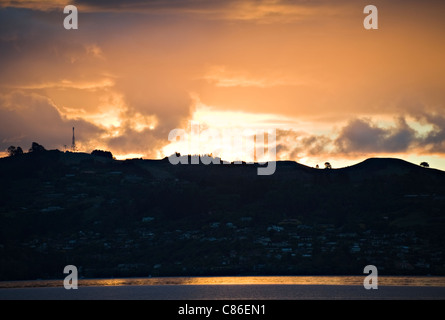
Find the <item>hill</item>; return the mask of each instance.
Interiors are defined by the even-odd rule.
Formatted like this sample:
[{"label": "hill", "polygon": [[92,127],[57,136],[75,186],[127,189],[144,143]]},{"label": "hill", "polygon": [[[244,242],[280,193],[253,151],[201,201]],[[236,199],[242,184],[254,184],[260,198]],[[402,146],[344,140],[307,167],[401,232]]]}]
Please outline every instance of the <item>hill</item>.
[{"label": "hill", "polygon": [[445,219],[445,172],[421,167],[399,159],[372,158],[350,167],[335,169],[316,169],[290,161],[278,161],[275,175],[257,176],[257,164],[193,165],[171,165],[168,160],[147,160],[137,159],[120,161],[82,153],[67,153],[54,150],[0,159],[0,249],[0,280],[61,277],[64,265],[71,264],[80,267],[80,274],[86,277],[135,276],[267,274],[362,274],[365,264],[377,265],[380,274],[430,274],[445,275],[444,235]]}]

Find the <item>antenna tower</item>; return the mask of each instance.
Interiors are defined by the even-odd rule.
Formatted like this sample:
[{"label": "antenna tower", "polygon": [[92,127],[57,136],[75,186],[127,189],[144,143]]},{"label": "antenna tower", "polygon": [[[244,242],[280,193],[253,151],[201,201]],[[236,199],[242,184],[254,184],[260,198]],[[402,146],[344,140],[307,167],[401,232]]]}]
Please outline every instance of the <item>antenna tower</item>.
[{"label": "antenna tower", "polygon": [[74,127],[72,128],[73,132],[72,141],[72,145],[71,147],[73,152],[76,152],[76,148],[75,137],[75,129]]}]

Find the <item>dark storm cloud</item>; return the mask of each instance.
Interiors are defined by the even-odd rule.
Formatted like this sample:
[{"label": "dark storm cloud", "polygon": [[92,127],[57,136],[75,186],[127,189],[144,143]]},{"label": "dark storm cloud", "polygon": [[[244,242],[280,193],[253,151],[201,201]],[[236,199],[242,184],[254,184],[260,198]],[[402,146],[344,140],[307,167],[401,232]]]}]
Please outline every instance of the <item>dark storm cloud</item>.
[{"label": "dark storm cloud", "polygon": [[[10,105],[15,106],[13,100],[19,98],[17,94],[10,95],[15,90],[20,90],[22,95],[28,97],[30,103],[28,107],[35,118],[35,123],[30,127],[22,111],[0,105],[2,120],[11,119],[13,123],[24,123],[15,129],[5,123],[1,131],[2,148],[11,144],[28,145],[30,140],[40,138],[40,144],[59,147],[70,142],[60,138],[66,132],[70,135],[65,126],[67,122],[64,117],[67,110],[76,110],[75,116],[86,116],[75,126],[87,126],[86,130],[78,130],[80,142],[82,132],[89,132],[85,143],[94,141],[104,147],[108,145],[115,150],[130,153],[138,151],[152,157],[155,149],[168,143],[167,137],[170,130],[180,127],[181,121],[189,117],[191,100],[188,91],[182,86],[174,83],[180,76],[173,70],[168,70],[171,64],[153,64],[152,59],[158,60],[170,40],[152,33],[146,37],[139,23],[156,24],[165,24],[161,21],[151,21],[128,14],[116,21],[106,14],[97,13],[81,16],[82,28],[73,32],[65,30],[62,24],[64,16],[61,11],[38,11],[25,8],[2,8],[0,12],[0,93],[11,100]],[[101,135],[107,129],[89,130],[89,126],[96,129],[100,124],[89,123],[92,114],[100,114],[102,108],[108,108],[103,111],[116,110],[122,125],[118,135]],[[157,124],[153,130],[136,130],[130,125],[135,114],[157,118]],[[115,96],[123,96],[122,101],[115,104],[103,100],[111,100]],[[127,41],[129,35],[121,29],[127,30],[138,41]],[[115,45],[121,40],[127,44],[120,46]],[[43,116],[52,111],[52,117]],[[41,126],[41,134],[37,134]]]},{"label": "dark storm cloud", "polygon": [[62,24],[63,20],[63,12],[42,12],[25,9],[7,8],[0,10],[0,67],[2,71],[0,75],[0,86],[11,88],[59,81],[63,79],[84,78],[87,70],[90,75],[96,75],[104,65],[86,54],[86,44],[94,43],[97,38],[92,30],[87,30],[75,33],[67,33]]},{"label": "dark storm cloud", "polygon": [[368,120],[362,119],[356,119],[351,121],[341,130],[339,135],[335,141],[336,146],[340,152],[348,153],[383,152],[394,152],[394,153],[406,151],[417,142],[416,132],[410,127],[408,125],[403,117],[397,119],[395,127],[387,128],[380,127]]},{"label": "dark storm cloud", "polygon": [[157,151],[165,145],[165,141],[164,137],[160,137],[155,131],[149,129],[145,129],[141,131],[136,131],[131,128],[125,128],[123,133],[118,136],[107,139],[105,141],[108,147],[116,153],[119,154],[129,154],[134,153],[143,155],[148,154],[153,155],[153,159],[157,153]]},{"label": "dark storm cloud", "polygon": [[36,94],[32,94],[16,91],[6,95],[0,95],[0,150],[4,150],[11,145],[17,146],[21,146],[24,150],[30,147],[32,142],[37,142],[44,145],[48,149],[63,149],[64,145],[70,146],[72,134],[72,126],[76,127],[76,135],[79,140],[87,144],[91,138],[103,133],[101,129],[83,120],[72,120],[63,118],[57,109],[48,98]]},{"label": "dark storm cloud", "polygon": [[277,130],[277,157],[284,156],[297,159],[303,156],[316,156],[325,154],[329,154],[333,156],[345,156],[367,154],[416,152],[425,154],[432,153],[445,153],[445,117],[432,113],[417,113],[416,116],[410,115],[410,117],[415,119],[424,126],[429,126],[429,130],[423,131],[415,130],[408,124],[405,117],[397,117],[391,127],[384,127],[369,119],[357,118],[351,120],[344,126],[340,129],[338,134],[335,138],[331,138],[324,135],[318,135],[290,130]]}]

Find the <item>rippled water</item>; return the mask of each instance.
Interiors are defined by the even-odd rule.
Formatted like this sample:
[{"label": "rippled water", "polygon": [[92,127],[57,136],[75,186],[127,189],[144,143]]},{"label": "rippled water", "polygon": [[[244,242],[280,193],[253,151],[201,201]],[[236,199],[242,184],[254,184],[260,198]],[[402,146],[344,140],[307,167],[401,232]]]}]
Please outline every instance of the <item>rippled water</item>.
[{"label": "rippled water", "polygon": [[[361,276],[247,276],[225,277],[170,277],[148,278],[124,278],[102,279],[79,279],[78,286],[119,286],[164,285],[269,285],[356,285],[363,286],[363,281],[366,275]],[[379,286],[412,286],[445,287],[445,277],[434,277],[394,276],[379,276],[378,281]],[[8,281],[0,282],[0,288],[18,288],[41,287],[63,287],[63,279],[57,280]]]}]

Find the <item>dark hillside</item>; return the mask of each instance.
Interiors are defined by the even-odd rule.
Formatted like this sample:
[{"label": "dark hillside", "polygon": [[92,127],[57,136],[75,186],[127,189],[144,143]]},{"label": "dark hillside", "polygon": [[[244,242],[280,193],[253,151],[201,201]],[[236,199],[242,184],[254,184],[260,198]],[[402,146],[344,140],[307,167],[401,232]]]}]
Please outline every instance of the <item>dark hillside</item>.
[{"label": "dark hillside", "polygon": [[168,160],[146,160],[138,159],[122,161],[81,153],[66,153],[53,150],[0,159],[0,276],[2,280],[60,277],[64,265],[71,264],[79,266],[84,277],[137,276],[267,274],[362,274],[363,266],[370,264],[378,265],[380,274],[430,274],[445,275],[445,172],[421,167],[398,159],[369,159],[351,167],[336,169],[315,169],[290,161],[278,161],[275,175],[257,176],[257,164],[185,165],[171,165]]}]

